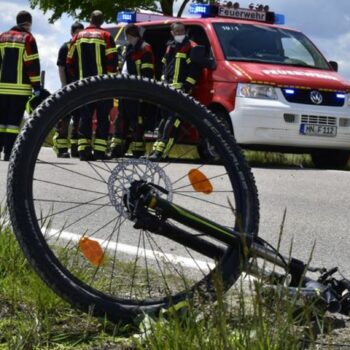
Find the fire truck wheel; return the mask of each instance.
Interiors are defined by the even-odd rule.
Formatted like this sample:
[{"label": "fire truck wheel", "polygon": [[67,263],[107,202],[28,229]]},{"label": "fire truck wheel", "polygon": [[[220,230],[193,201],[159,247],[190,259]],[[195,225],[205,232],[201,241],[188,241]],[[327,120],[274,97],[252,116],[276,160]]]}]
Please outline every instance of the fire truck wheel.
[{"label": "fire truck wheel", "polygon": [[204,140],[202,139],[197,146],[197,150],[201,160],[204,163],[216,162],[219,161],[219,155],[216,153],[214,148],[213,148],[208,140]]},{"label": "fire truck wheel", "polygon": [[349,161],[350,154],[348,151],[334,150],[319,150],[311,152],[311,157],[315,167],[321,169],[344,169]]},{"label": "fire truck wheel", "polygon": [[[201,160],[204,162],[217,162],[221,159],[217,153],[210,143],[211,142],[207,139],[201,139],[197,147],[197,150]],[[230,118],[228,114],[225,110],[216,108],[211,109],[211,110],[215,116],[216,116],[220,123],[224,125],[226,130],[229,130],[233,135],[233,129],[229,118]]]},{"label": "fire truck wheel", "polygon": [[230,120],[230,117],[227,111],[221,108],[213,108],[211,110],[224,125],[226,129],[230,131],[230,133],[234,134],[233,128],[232,124]]}]

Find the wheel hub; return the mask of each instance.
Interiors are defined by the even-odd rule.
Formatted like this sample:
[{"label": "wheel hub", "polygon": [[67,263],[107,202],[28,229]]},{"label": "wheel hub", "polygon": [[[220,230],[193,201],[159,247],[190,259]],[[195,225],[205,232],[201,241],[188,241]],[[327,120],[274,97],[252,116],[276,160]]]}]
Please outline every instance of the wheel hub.
[{"label": "wheel hub", "polygon": [[122,217],[130,219],[130,215],[124,203],[124,198],[130,191],[131,184],[137,181],[142,181],[146,183],[152,183],[167,191],[166,195],[163,191],[157,191],[159,195],[165,198],[169,201],[172,201],[173,193],[171,181],[163,169],[158,164],[142,158],[137,159],[122,159],[112,171],[108,181],[108,192],[110,200],[116,210]]}]

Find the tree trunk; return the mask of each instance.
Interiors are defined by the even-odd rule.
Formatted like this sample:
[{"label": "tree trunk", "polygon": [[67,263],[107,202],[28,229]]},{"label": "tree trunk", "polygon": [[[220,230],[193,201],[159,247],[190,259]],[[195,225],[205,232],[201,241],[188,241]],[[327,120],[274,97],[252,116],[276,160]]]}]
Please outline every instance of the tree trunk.
[{"label": "tree trunk", "polygon": [[177,17],[181,17],[186,6],[190,1],[191,0],[184,0],[180,7],[179,11],[178,12]]},{"label": "tree trunk", "polygon": [[174,0],[161,0],[160,3],[162,11],[163,14],[167,16],[172,16],[173,14],[173,6]]}]

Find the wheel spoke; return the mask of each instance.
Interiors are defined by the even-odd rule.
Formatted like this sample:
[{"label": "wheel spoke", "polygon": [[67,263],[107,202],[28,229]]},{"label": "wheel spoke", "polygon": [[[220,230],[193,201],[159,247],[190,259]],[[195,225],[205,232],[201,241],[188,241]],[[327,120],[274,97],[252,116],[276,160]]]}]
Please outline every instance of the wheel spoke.
[{"label": "wheel spoke", "polygon": [[[186,172],[184,175],[180,177],[176,180],[172,182],[173,187],[176,183],[177,183],[183,179],[187,178],[188,176],[188,175]],[[198,170],[201,168],[205,166],[205,164],[201,164],[201,165],[195,168]]]},{"label": "wheel spoke", "polygon": [[177,192],[175,191],[174,193],[180,196],[182,196],[193,199],[194,200],[210,204],[216,206],[218,206],[225,209],[232,209],[228,206],[222,205],[223,204],[216,203],[212,201],[206,200],[205,199],[194,196],[192,196],[185,194],[181,192]]},{"label": "wheel spoke", "polygon": [[[91,176],[89,176],[85,174],[75,171],[72,170],[58,165],[53,163],[40,160],[40,163],[43,164],[51,165],[52,166],[58,168],[62,170],[67,171],[76,175],[78,175],[85,178],[99,182],[105,183],[103,182],[105,181],[101,181],[101,180]],[[87,163],[89,163],[88,161]]]},{"label": "wheel spoke", "polygon": [[102,182],[107,183],[103,176],[96,170],[99,168],[101,169],[101,167],[97,166],[91,162],[88,162],[88,164],[93,170],[96,175],[100,178]]},{"label": "wheel spoke", "polygon": [[[77,202],[69,200],[65,201],[62,200],[46,199],[35,198],[34,201],[39,202],[44,202],[66,204],[75,204],[81,206],[86,205],[88,204],[85,202]],[[90,203],[87,205],[91,206],[112,206],[111,204],[107,205],[104,203]],[[104,195],[103,197],[105,197]]]},{"label": "wheel spoke", "polygon": [[123,222],[121,222],[122,218],[120,215],[116,223],[115,229],[117,233],[117,237],[115,243],[116,243],[116,247],[114,250],[112,261],[112,269],[109,287],[109,292],[112,293],[112,282],[115,278],[116,276],[114,272],[116,270],[117,254],[117,249],[119,240],[120,232],[121,227],[123,223],[126,219],[125,218]]},{"label": "wheel spoke", "polygon": [[105,194],[104,192],[100,192],[91,190],[85,188],[81,188],[73,186],[65,185],[67,184],[57,183],[52,181],[44,180],[36,178],[34,178],[33,181],[41,182],[44,183],[62,187],[75,190],[92,193],[97,194]]},{"label": "wheel spoke", "polygon": [[[224,173],[210,177],[207,178],[207,180],[212,180],[216,178],[226,176],[227,174],[228,173]],[[173,189],[175,191],[177,191],[184,188],[187,188],[193,185],[190,182],[189,184],[178,187]]]},{"label": "wheel spoke", "polygon": [[[149,297],[153,297],[151,295],[151,284],[150,279],[148,266],[149,266],[147,259],[147,254],[144,254],[145,266],[146,272],[146,276],[148,288],[148,293]],[[143,230],[142,233],[142,242],[144,251],[146,251],[145,236],[145,234]]]},{"label": "wheel spoke", "polygon": [[[54,213],[52,213],[48,215],[44,218],[39,221],[44,221],[57,215],[60,214],[67,212],[71,210],[76,209],[83,206],[87,206],[94,203],[94,202],[103,198],[106,198],[108,195],[109,194],[105,195],[95,198],[82,204],[75,205],[72,207],[64,209]],[[109,204],[101,204],[99,209],[106,206],[109,206]]]},{"label": "wheel spoke", "polygon": [[146,230],[145,234],[146,233],[147,240],[150,246],[153,253],[153,256],[155,260],[162,277],[165,284],[167,296],[171,294],[171,290],[168,285],[166,277],[158,259],[158,255],[156,251],[154,250],[153,245],[151,240],[152,236]]}]

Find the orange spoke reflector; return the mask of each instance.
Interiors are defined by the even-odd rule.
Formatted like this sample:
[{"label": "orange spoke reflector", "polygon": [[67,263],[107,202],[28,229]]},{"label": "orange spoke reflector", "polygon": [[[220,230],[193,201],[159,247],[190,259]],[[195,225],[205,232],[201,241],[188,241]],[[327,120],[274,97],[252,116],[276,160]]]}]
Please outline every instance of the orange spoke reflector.
[{"label": "orange spoke reflector", "polygon": [[200,192],[207,194],[209,194],[213,191],[213,187],[210,181],[200,170],[196,169],[192,169],[188,172],[188,176],[191,184],[195,191]]},{"label": "orange spoke reflector", "polygon": [[100,266],[102,264],[104,257],[104,253],[101,246],[98,242],[87,237],[82,237],[79,241],[79,248],[87,260],[89,260],[92,264],[96,266]]}]

